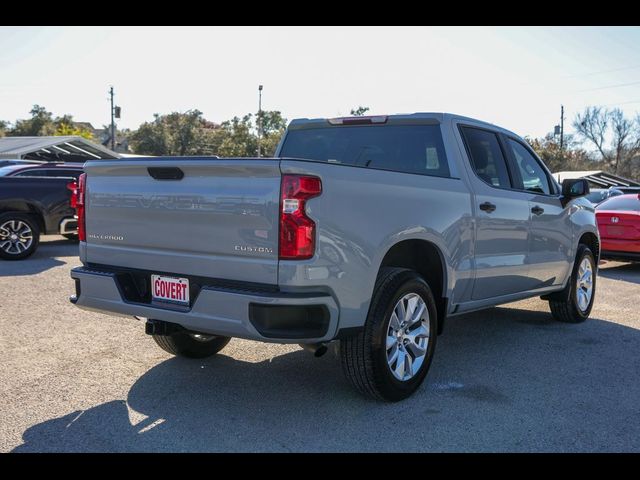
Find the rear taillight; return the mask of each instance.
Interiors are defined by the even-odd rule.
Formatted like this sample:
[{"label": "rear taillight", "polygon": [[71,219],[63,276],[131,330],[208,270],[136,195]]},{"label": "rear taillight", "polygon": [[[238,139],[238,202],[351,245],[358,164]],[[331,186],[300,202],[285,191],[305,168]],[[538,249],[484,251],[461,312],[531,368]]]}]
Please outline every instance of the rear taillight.
[{"label": "rear taillight", "polygon": [[306,215],[306,201],[321,194],[322,190],[321,180],[317,177],[297,175],[283,175],[281,183],[279,252],[279,259],[298,260],[311,258],[314,254],[315,248],[315,222]]},{"label": "rear taillight", "polygon": [[[77,215],[78,231],[79,241],[86,241],[85,211],[86,178],[86,174],[84,173],[79,176],[76,191],[72,195],[72,205],[76,209]],[[75,207],[73,204],[75,196]]]},{"label": "rear taillight", "polygon": [[78,184],[75,180],[67,184],[67,189],[71,191],[72,193],[70,199],[70,204],[71,208],[76,209],[77,205]]}]

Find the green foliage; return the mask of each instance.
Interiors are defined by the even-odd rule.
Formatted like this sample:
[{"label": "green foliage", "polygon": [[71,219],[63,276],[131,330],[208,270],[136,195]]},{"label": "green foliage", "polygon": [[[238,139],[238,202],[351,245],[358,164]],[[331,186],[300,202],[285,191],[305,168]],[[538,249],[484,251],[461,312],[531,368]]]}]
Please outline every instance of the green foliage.
[{"label": "green foliage", "polygon": [[227,157],[247,157],[257,155],[257,135],[253,134],[252,115],[248,114],[241,118],[237,117],[222,123],[220,131],[216,134],[216,155]]},{"label": "green foliage", "polygon": [[280,111],[262,111],[262,133],[260,143],[262,155],[267,156],[273,156],[280,140],[286,129],[287,119],[283,118]]},{"label": "green foliage", "polygon": [[362,116],[370,110],[370,108],[368,107],[358,106],[357,108],[353,109],[350,110],[350,115],[355,116]]},{"label": "green foliage", "polygon": [[8,130],[9,126],[8,122],[0,120],[0,137],[2,137],[6,135],[6,131]]},{"label": "green foliage", "polygon": [[[204,119],[201,112],[196,109],[184,113],[174,112],[167,115],[156,115],[153,122],[146,122],[130,135],[130,145],[135,153],[151,155],[216,155],[226,157],[248,157],[257,155],[258,137],[253,114],[248,114],[242,117],[235,117],[218,125]],[[262,111],[262,121],[261,152],[263,156],[272,156],[286,127],[286,121],[279,111]]]},{"label": "green foliage", "polygon": [[197,110],[191,110],[184,113],[176,112],[166,115],[155,115],[154,121],[146,122],[130,135],[130,142],[134,152],[141,154],[154,155],[176,155],[180,156],[191,155],[211,155],[210,141],[212,124],[204,119],[201,112]]},{"label": "green foliage", "polygon": [[55,129],[53,135],[58,136],[80,136],[89,140],[94,140],[92,132],[85,128],[74,125],[71,115],[64,115],[63,117],[59,117],[54,121]]},{"label": "green foliage", "polygon": [[53,113],[47,111],[46,108],[36,104],[33,107],[30,112],[31,118],[24,120],[17,120],[13,129],[8,133],[12,136],[41,136],[54,135],[56,128],[52,114]]},{"label": "green foliage", "polygon": [[84,128],[75,126],[71,115],[66,115],[54,118],[51,112],[47,111],[46,108],[36,104],[30,111],[31,118],[23,120],[17,120],[13,129],[7,129],[7,124],[4,125],[6,130],[5,134],[12,136],[67,136],[74,135],[81,136],[88,139],[93,140],[92,132]]},{"label": "green foliage", "polygon": [[538,139],[533,139],[526,137],[525,139],[552,172],[575,170],[592,170],[601,168],[600,163],[592,158],[582,149],[578,147],[574,139],[571,135],[565,135],[564,142],[564,148],[560,149],[559,139],[550,134],[545,137]]}]

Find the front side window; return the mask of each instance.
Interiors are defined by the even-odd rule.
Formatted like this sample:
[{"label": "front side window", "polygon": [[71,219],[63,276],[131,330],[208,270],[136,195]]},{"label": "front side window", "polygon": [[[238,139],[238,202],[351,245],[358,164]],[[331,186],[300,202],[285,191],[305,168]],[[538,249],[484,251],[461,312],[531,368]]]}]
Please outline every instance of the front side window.
[{"label": "front side window", "polygon": [[511,188],[511,183],[505,159],[496,134],[486,130],[470,127],[461,127],[473,168],[480,179],[492,186],[502,188]]},{"label": "front side window", "polygon": [[537,160],[529,151],[526,147],[519,142],[509,138],[507,142],[509,148],[513,154],[522,182],[521,189],[537,193],[550,194],[551,190],[548,178],[543,168]]}]

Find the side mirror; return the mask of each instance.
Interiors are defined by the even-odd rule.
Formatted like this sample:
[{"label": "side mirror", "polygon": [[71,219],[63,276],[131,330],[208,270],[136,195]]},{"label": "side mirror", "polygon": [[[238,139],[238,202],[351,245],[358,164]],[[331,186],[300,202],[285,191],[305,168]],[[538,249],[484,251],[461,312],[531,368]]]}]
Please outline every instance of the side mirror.
[{"label": "side mirror", "polygon": [[590,192],[588,181],[584,179],[565,179],[562,183],[562,196],[568,200],[589,194]]}]

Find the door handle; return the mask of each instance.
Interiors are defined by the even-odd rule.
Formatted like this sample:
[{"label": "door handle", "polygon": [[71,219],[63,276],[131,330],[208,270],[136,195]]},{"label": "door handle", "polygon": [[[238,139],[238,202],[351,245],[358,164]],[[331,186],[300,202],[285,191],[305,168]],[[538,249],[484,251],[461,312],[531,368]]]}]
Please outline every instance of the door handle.
[{"label": "door handle", "polygon": [[531,208],[531,212],[536,215],[541,215],[543,212],[544,214],[544,209],[542,207],[538,206],[533,206],[535,207]]},{"label": "door handle", "polygon": [[496,210],[496,205],[493,204],[489,202],[485,202],[481,204],[480,203],[479,208],[482,210],[488,213],[490,213]]}]

